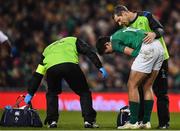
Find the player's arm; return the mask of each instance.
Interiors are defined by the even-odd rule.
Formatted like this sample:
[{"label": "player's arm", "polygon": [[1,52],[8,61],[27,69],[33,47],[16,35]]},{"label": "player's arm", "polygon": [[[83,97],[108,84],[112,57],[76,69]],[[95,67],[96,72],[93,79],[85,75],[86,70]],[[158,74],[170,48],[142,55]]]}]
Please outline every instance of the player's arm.
[{"label": "player's arm", "polygon": [[92,48],[93,47],[89,47],[91,46],[82,40],[81,39],[77,39],[76,44],[78,53],[85,55],[90,59],[95,66],[99,69],[102,67],[102,64],[95,52]]},{"label": "player's arm", "polygon": [[28,92],[32,97],[34,95],[38,88],[40,84],[42,79],[46,72],[46,70],[43,63],[44,56],[42,55],[41,61],[40,62],[35,72],[34,72],[31,80],[30,85],[28,88]]},{"label": "player's arm", "polygon": [[127,46],[125,46],[123,42],[119,40],[114,40],[116,39],[112,40],[112,43],[113,47],[112,45],[113,51],[114,51],[126,54],[126,55],[133,56],[133,51],[135,50]]},{"label": "player's arm", "polygon": [[161,24],[150,12],[147,12],[146,17],[148,18],[150,29],[151,27],[151,31],[152,29],[156,35],[155,39],[156,38],[161,38],[159,37],[163,36],[164,32],[163,26]]},{"label": "player's arm", "polygon": [[134,50],[135,49],[133,49],[129,47],[125,47],[124,50],[124,54],[131,56]]},{"label": "player's arm", "polygon": [[113,46],[113,50],[119,52],[123,53],[130,56],[134,56],[134,52],[135,50],[134,49],[124,45],[123,42],[118,40],[119,41],[116,40],[111,41],[114,43]]},{"label": "player's arm", "polygon": [[133,56],[133,51],[135,50],[131,48],[123,45],[118,44],[119,48],[118,46],[118,50],[116,50],[116,51],[126,54],[124,55]]}]

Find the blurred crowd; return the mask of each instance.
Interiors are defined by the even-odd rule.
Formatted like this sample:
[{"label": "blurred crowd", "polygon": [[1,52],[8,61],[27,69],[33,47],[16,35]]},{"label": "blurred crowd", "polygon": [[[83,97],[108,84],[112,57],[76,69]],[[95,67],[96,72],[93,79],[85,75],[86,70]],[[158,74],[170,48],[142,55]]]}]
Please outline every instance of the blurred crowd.
[{"label": "blurred crowd", "polygon": [[[118,29],[113,20],[111,15],[114,7],[118,4],[122,4],[126,6],[131,10],[136,11],[147,10],[153,13],[162,24],[164,26],[165,32],[164,37],[170,54],[169,65],[169,88],[175,91],[180,90],[180,12],[180,0],[104,0],[37,0],[39,1],[31,0],[0,0],[0,30],[7,34],[13,46],[12,50],[13,54],[13,58],[1,58],[0,63],[0,87],[4,89],[10,87],[17,90],[27,88],[31,79],[32,73],[36,68],[42,52],[47,45],[56,40],[66,36],[76,36],[83,39],[92,46],[94,46],[98,37],[102,35],[110,35]],[[95,91],[122,91],[127,90],[126,85],[132,61],[132,59],[122,54],[107,55],[109,56],[100,57],[109,74],[108,80],[103,81],[98,77],[96,67],[85,57],[80,55],[80,65],[88,80],[89,86]],[[40,89],[44,90],[46,86],[45,78],[42,82]],[[64,81],[63,87],[67,86]]]}]

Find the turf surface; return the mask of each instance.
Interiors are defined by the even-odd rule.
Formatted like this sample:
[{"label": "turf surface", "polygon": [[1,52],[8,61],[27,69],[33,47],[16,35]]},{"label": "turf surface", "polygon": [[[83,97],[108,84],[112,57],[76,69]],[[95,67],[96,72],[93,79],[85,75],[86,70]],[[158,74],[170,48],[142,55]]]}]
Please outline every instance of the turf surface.
[{"label": "turf surface", "polygon": [[[65,111],[60,113],[60,118],[58,124],[58,128],[55,129],[58,130],[85,130],[83,126],[83,120],[80,112],[68,111],[70,112]],[[99,124],[100,128],[99,127],[98,130],[115,130],[116,128],[116,118],[118,113],[116,112],[98,112],[97,115],[97,123]],[[171,113],[171,118],[170,125],[171,125],[170,129],[179,129],[180,131],[180,113]],[[49,129],[45,125],[41,128],[30,128],[22,127],[24,128],[14,127],[0,127],[0,130],[13,130],[11,129],[20,130],[33,130],[38,129],[45,130]],[[155,112],[154,114],[153,112],[151,119],[151,121],[153,129],[154,129],[157,127],[158,123],[157,117]],[[44,120],[46,115],[45,111],[39,111],[40,116],[42,120]],[[2,115],[2,109],[0,112],[0,118]],[[93,130],[97,130],[97,129],[93,129]]]}]

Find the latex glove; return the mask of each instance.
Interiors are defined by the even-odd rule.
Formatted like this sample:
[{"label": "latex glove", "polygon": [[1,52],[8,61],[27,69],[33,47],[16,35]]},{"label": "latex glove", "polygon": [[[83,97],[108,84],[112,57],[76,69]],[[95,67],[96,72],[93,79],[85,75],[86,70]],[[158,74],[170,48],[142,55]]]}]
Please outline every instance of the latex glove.
[{"label": "latex glove", "polygon": [[24,97],[24,101],[27,105],[28,104],[30,103],[33,96],[29,95],[31,94],[26,94],[25,99]]},{"label": "latex glove", "polygon": [[8,105],[4,107],[6,108],[4,109],[8,109],[8,110],[12,109],[12,106]]},{"label": "latex glove", "polygon": [[102,67],[98,70],[101,72],[102,76],[104,79],[108,77],[108,74],[104,67]]}]

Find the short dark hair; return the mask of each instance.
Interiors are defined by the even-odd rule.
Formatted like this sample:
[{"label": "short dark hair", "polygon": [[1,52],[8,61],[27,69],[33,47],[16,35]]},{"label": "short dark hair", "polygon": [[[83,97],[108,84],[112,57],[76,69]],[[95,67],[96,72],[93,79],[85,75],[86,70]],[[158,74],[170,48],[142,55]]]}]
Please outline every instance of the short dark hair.
[{"label": "short dark hair", "polygon": [[114,15],[119,15],[117,16],[122,15],[123,10],[124,11],[128,11],[127,7],[122,5],[117,5],[114,9],[113,13],[113,17],[114,19]]},{"label": "short dark hair", "polygon": [[99,55],[103,55],[105,50],[105,43],[110,41],[110,37],[108,36],[101,36],[103,37],[99,37],[96,43],[96,48],[98,52]]}]

